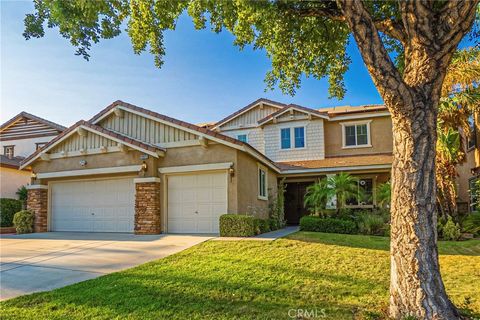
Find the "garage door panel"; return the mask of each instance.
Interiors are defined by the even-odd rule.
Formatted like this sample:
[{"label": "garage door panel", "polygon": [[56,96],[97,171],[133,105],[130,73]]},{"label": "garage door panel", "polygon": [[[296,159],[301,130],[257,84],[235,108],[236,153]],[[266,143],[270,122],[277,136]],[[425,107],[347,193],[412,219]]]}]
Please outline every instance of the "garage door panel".
[{"label": "garage door panel", "polygon": [[227,182],[226,172],[220,173],[210,173],[173,176],[168,178],[168,212],[167,227],[169,232],[174,233],[219,233],[219,216],[227,212]]},{"label": "garage door panel", "polygon": [[130,178],[126,179],[117,179],[86,181],[73,181],[57,183],[52,183],[51,229],[55,231],[73,231],[96,232],[133,232],[134,220],[134,188],[133,179]]}]

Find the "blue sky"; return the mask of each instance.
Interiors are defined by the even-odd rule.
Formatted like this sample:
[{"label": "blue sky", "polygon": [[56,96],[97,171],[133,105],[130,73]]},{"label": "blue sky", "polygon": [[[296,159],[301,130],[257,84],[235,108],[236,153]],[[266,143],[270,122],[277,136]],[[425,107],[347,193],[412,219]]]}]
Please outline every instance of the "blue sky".
[{"label": "blue sky", "polygon": [[265,52],[248,49],[241,51],[232,45],[233,37],[228,33],[215,34],[208,30],[196,31],[187,16],[180,19],[176,31],[167,33],[165,43],[167,51],[162,69],[155,68],[151,54],[134,55],[129,38],[124,34],[111,40],[106,40],[92,47],[90,62],[74,54],[75,49],[53,29],[49,29],[44,38],[26,41],[22,36],[24,14],[34,11],[32,2],[1,1],[1,99],[0,122],[2,123],[21,111],[26,111],[64,125],[68,126],[81,119],[88,119],[113,101],[120,99],[176,118],[195,123],[218,120],[260,97],[317,108],[326,106],[382,103],[357,50],[352,42],[349,49],[352,63],[346,77],[347,93],[344,100],[328,99],[326,80],[306,79],[294,97],[283,95],[279,89],[265,92],[264,76],[271,66]]}]

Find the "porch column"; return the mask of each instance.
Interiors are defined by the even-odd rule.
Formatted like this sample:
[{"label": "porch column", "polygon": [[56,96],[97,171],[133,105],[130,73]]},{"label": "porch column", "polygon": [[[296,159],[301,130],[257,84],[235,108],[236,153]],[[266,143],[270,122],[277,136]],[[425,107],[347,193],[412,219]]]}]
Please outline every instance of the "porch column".
[{"label": "porch column", "polygon": [[34,213],[34,232],[48,232],[48,185],[31,185],[27,187],[27,210],[28,210]]},{"label": "porch column", "polygon": [[161,233],[161,218],[160,211],[161,213],[160,200],[160,178],[154,177],[149,177],[147,178],[138,178],[134,179],[135,187],[135,213],[134,230],[135,234],[157,234]]}]

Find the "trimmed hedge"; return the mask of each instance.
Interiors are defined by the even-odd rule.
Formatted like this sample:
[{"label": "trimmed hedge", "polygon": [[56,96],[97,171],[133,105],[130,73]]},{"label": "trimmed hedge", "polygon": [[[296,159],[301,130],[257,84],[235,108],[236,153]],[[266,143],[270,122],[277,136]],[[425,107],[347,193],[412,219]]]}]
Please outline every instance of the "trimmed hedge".
[{"label": "trimmed hedge", "polygon": [[31,211],[25,210],[15,213],[13,220],[17,233],[18,234],[30,233],[33,232],[34,215]]},{"label": "trimmed hedge", "polygon": [[220,236],[225,237],[248,237],[256,235],[258,231],[258,223],[254,217],[252,216],[236,214],[225,214],[220,216]]},{"label": "trimmed hedge", "polygon": [[0,198],[0,226],[3,227],[12,227],[13,225],[13,218],[15,213],[21,211],[22,209],[22,201],[16,199],[4,198]]},{"label": "trimmed hedge", "polygon": [[312,216],[305,216],[300,219],[300,230],[305,231],[310,231],[330,233],[353,234],[357,232],[357,228],[355,222],[346,220],[331,218],[323,218]]}]

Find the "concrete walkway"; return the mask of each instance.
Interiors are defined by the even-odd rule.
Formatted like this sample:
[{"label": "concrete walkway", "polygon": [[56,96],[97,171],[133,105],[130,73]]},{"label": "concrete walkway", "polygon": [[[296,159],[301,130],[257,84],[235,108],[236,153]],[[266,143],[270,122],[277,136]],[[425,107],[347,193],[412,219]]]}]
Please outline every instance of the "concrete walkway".
[{"label": "concrete walkway", "polygon": [[153,260],[165,257],[178,252],[212,238],[211,236],[199,235],[155,235],[141,236],[130,234],[100,233],[47,232],[24,235],[3,235],[0,239],[0,300],[7,299],[34,292],[50,290],[132,267]]},{"label": "concrete walkway", "polygon": [[298,231],[299,231],[299,227],[297,226],[288,226],[281,229],[251,237],[217,237],[212,239],[212,240],[221,241],[230,241],[234,240],[236,241],[243,240],[268,241],[272,241],[289,235]]}]

